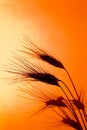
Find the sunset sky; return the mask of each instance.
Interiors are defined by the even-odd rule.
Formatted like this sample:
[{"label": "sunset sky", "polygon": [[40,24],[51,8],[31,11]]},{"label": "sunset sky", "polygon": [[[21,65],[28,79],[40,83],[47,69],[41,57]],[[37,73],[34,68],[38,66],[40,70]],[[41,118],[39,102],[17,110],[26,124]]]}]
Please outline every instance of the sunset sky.
[{"label": "sunset sky", "polygon": [[[87,1],[85,0],[0,0],[0,67],[2,71],[3,65],[4,66],[8,65],[9,59],[12,55],[13,50],[16,54],[16,49],[20,49],[22,44],[21,42],[24,35],[25,34],[27,35],[40,46],[44,48],[53,55],[60,60],[61,60],[66,67],[68,69],[79,92],[83,90],[84,93],[87,94],[87,58]],[[4,72],[0,71],[0,130],[32,130],[36,129],[41,130],[48,130],[49,128],[53,130],[57,130],[58,128],[59,127],[54,127],[55,125],[55,114],[54,116],[50,114],[53,111],[48,111],[43,113],[39,115],[34,118],[28,118],[28,115],[29,111],[35,108],[36,110],[36,106],[32,106],[35,104],[28,104],[28,100],[20,98],[20,92],[15,89],[17,89],[17,85],[8,82],[7,77],[11,75]],[[60,77],[64,79],[67,83],[68,82],[66,77],[63,72],[63,74],[60,74]],[[58,75],[58,72],[52,68],[52,72]],[[58,129],[63,130],[64,128],[69,129],[66,127],[61,127]],[[52,122],[54,126],[50,126],[51,122]],[[6,77],[6,80],[2,80],[5,79]]]}]

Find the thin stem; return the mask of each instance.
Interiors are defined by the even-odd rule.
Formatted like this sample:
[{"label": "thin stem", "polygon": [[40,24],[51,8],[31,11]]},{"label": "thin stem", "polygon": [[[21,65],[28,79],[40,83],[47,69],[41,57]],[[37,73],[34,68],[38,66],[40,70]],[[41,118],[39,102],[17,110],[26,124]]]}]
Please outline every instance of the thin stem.
[{"label": "thin stem", "polygon": [[74,100],[75,100],[75,99],[72,93],[67,85],[61,80],[60,81],[67,89]]},{"label": "thin stem", "polygon": [[67,105],[68,110],[72,113],[73,116],[73,112],[71,106],[71,105],[66,99],[65,101]]},{"label": "thin stem", "polygon": [[67,99],[71,106],[71,108],[73,112],[75,118],[80,125],[80,122],[77,116],[72,104],[69,99],[63,88],[60,86],[60,87],[62,91],[65,95]]},{"label": "thin stem", "polygon": [[[66,84],[61,80],[59,81],[62,82],[67,89],[71,95],[73,99],[74,101],[75,99],[72,93]],[[84,121],[83,117],[78,107],[77,108],[78,110],[82,120],[85,128],[87,130],[86,125]]]},{"label": "thin stem", "polygon": [[[76,94],[79,101],[80,101],[80,99],[75,86],[73,81],[68,71],[66,70],[68,69],[64,69],[66,72],[71,82]],[[84,121],[83,117],[78,107],[77,107],[80,115],[82,119],[85,129],[87,130],[86,125]],[[62,81],[61,82],[63,83],[70,93],[73,99],[75,99],[73,95],[66,84]],[[82,111],[86,122],[87,122],[85,114],[83,110]]]},{"label": "thin stem", "polygon": [[64,69],[66,72],[71,82],[76,94],[79,100],[79,96],[77,92],[76,88],[72,79],[68,71],[66,71],[68,70],[64,68]]},{"label": "thin stem", "polygon": [[87,118],[86,111],[84,109],[83,112],[87,123]]},{"label": "thin stem", "polygon": [[[65,67],[64,69],[66,72],[71,82],[76,94],[79,101],[80,101],[80,99],[75,86],[73,81],[67,69]],[[82,111],[86,122],[87,122],[87,119],[85,115],[86,112],[83,112],[86,110]]]}]

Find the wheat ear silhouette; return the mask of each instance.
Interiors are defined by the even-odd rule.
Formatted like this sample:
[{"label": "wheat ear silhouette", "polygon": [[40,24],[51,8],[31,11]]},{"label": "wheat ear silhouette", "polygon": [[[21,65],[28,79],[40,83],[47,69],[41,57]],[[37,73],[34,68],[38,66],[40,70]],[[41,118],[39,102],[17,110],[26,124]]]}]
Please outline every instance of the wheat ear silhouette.
[{"label": "wheat ear silhouette", "polygon": [[[87,119],[86,106],[84,105],[83,98],[81,101],[81,96],[77,91],[72,79],[68,71],[65,67],[61,61],[57,60],[54,56],[38,46],[26,35],[24,37],[23,50],[17,50],[21,52],[26,55],[23,57],[16,55],[13,60],[11,65],[9,65],[9,69],[6,69],[7,72],[15,74],[14,78],[12,79],[16,82],[24,82],[28,84],[23,88],[20,89],[20,90],[35,98],[35,100],[38,100],[42,102],[43,104],[43,106],[39,109],[37,113],[41,112],[44,110],[51,108],[61,119],[61,121],[62,125],[66,125],[75,129],[76,130],[87,130]],[[71,83],[75,93],[75,96],[72,92],[70,87],[61,79],[60,79],[51,73],[46,71],[43,67],[38,66],[33,63],[30,62],[29,57],[37,59],[42,61],[48,63],[48,65],[54,66],[55,68],[62,69],[62,71],[65,71]],[[29,82],[40,82],[51,85],[50,86],[50,87],[53,86],[59,89],[63,92],[64,96],[60,95],[54,95],[56,94],[49,91],[51,90],[46,90],[40,86],[39,87],[37,86],[36,85],[30,88],[29,86]],[[59,110],[61,112],[59,112],[53,108],[56,106]],[[65,90],[65,89],[67,90],[71,97],[70,98]],[[25,57],[27,56],[28,58]]]}]

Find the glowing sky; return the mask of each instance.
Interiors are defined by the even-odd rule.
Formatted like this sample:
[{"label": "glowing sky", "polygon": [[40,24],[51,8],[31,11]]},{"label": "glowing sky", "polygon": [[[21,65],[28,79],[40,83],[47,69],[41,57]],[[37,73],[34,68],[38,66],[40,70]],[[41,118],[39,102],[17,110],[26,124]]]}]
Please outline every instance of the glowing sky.
[{"label": "glowing sky", "polygon": [[[8,63],[8,57],[12,57],[10,51],[15,51],[15,48],[20,48],[20,38],[21,40],[24,34],[28,34],[31,38],[33,40],[34,40],[43,47],[48,49],[47,50],[53,53],[57,58],[61,59],[66,66],[69,70],[74,80],[77,87],[80,87],[87,91],[86,85],[87,83],[87,29],[87,4],[86,0],[80,1],[82,0],[72,0],[74,1],[66,0],[61,1],[59,0],[6,0],[0,0],[0,67]],[[25,104],[27,108],[26,100],[25,102],[19,103],[21,99],[18,98],[15,85],[12,86],[8,84],[5,81],[1,80],[0,83],[0,124],[1,130],[24,130],[29,128],[33,130],[35,127],[33,126],[33,122],[35,122],[35,126],[37,126],[37,129],[42,130],[43,123],[42,122],[38,123],[39,117],[38,118],[29,120],[25,121],[23,119],[21,124],[21,113],[19,108],[16,113],[14,109],[15,104],[18,104],[18,107],[22,106],[22,109],[24,109],[23,105]],[[9,75],[1,71],[0,72],[0,77],[5,77]],[[11,113],[11,111],[17,114],[17,115]],[[55,130],[58,128],[54,128]]]}]

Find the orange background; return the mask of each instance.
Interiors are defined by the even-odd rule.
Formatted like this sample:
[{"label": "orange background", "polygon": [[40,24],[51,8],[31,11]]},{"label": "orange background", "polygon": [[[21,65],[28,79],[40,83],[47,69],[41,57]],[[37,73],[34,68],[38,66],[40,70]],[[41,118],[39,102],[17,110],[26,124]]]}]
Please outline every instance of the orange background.
[{"label": "orange background", "polygon": [[[32,40],[33,40],[49,51],[63,62],[69,71],[79,91],[83,89],[86,94],[87,88],[86,90],[87,78],[87,24],[87,4],[86,0],[61,0],[63,1],[57,0],[1,0],[0,3],[0,59],[1,67],[6,64],[7,64],[8,60],[8,57],[11,57],[10,51],[12,50],[15,51],[15,48],[20,48],[19,38],[20,40],[24,34],[26,34],[30,36]],[[39,130],[45,130],[50,128],[50,122],[53,121],[53,117],[48,117],[48,114],[51,116],[50,111],[49,113],[44,116],[43,114],[31,119],[27,119],[22,117],[22,114],[26,113],[26,110],[28,113],[28,109],[31,109],[31,105],[28,104],[27,101],[23,100],[18,97],[18,92],[16,92],[16,86],[11,84],[12,85],[6,84],[8,83],[2,80],[0,82],[0,130],[26,130],[30,129],[33,130],[37,128]],[[8,76],[9,75],[1,72],[0,73],[0,77]],[[52,130],[57,130],[58,128],[53,126]],[[63,76],[64,80],[67,78]],[[65,127],[62,127],[58,129],[62,129]],[[47,122],[49,124],[46,124],[46,120]],[[56,73],[56,71],[53,72]]]}]

